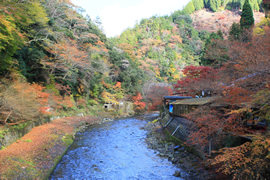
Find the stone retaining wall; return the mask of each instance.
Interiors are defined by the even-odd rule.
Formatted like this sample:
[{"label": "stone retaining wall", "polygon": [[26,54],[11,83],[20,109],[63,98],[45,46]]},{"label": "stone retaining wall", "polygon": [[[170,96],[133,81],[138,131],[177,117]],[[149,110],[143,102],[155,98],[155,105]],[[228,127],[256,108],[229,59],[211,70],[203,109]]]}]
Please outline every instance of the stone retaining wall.
[{"label": "stone retaining wall", "polygon": [[[160,121],[161,125],[169,131],[172,136],[173,133],[173,136],[183,142],[188,142],[188,137],[191,132],[197,129],[194,128],[194,124],[193,122],[181,117],[171,117],[168,111],[161,113]],[[193,147],[189,147],[191,148],[193,153],[199,156],[200,158],[205,159],[205,153],[200,150]],[[171,119],[171,121],[167,126],[167,124]]]}]

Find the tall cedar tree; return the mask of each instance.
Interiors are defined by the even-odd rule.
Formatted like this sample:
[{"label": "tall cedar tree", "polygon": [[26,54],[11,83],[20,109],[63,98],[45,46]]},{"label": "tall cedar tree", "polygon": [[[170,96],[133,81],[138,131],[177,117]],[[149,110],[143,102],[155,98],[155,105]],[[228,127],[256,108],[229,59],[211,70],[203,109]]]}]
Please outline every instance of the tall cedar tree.
[{"label": "tall cedar tree", "polygon": [[240,25],[242,29],[248,29],[254,25],[254,22],[253,11],[249,2],[249,0],[245,0],[245,3],[244,3],[242,12],[240,21]]},{"label": "tall cedar tree", "polygon": [[267,17],[265,18],[270,17],[270,0],[263,0],[263,6],[265,13],[265,17]]}]

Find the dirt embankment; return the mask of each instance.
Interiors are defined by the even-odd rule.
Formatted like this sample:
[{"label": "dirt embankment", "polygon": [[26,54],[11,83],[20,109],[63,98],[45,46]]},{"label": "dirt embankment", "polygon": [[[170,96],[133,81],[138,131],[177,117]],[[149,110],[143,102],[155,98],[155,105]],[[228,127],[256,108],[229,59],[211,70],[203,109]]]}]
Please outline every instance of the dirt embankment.
[{"label": "dirt embankment", "polygon": [[86,117],[69,117],[65,118],[57,119],[49,123],[38,126],[34,128],[27,134],[17,141],[9,146],[0,150],[0,179],[44,179],[49,176],[54,167],[60,159],[69,146],[73,141],[73,137],[77,131],[81,130],[88,125],[94,124],[103,120],[92,116],[88,116]]},{"label": "dirt embankment", "polygon": [[[193,20],[193,27],[198,30],[200,31],[202,30],[206,30],[210,32],[216,32],[219,28],[223,33],[226,38],[227,36],[230,28],[233,23],[234,22],[239,23],[240,21],[241,16],[241,12],[240,10],[234,11],[225,10],[218,12],[213,12],[206,9],[201,10],[195,12],[195,13],[191,15],[191,16]],[[255,24],[261,21],[261,19],[265,14],[261,12],[254,12],[254,14]]]}]

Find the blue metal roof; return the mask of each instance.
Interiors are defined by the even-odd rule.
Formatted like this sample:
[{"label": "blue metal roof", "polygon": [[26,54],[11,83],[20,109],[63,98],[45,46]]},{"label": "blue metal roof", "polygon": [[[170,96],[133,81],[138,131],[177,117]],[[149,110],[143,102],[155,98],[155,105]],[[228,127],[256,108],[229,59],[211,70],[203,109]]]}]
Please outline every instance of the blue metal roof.
[{"label": "blue metal roof", "polygon": [[193,97],[189,96],[164,96],[164,99],[172,99],[170,100],[177,99],[189,99]]}]

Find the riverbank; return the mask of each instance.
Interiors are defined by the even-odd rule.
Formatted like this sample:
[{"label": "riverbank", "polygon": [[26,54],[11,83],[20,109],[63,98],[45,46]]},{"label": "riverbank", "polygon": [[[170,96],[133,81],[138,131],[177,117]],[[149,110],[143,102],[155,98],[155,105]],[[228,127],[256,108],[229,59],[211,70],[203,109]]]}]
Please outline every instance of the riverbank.
[{"label": "riverbank", "polygon": [[[212,180],[216,179],[216,175],[212,172],[207,170],[204,165],[204,161],[202,160],[197,156],[187,151],[183,146],[179,146],[177,145],[173,142],[169,141],[166,137],[165,131],[162,128],[158,121],[154,121],[149,123],[148,123],[145,129],[148,133],[147,136],[146,141],[148,145],[148,148],[154,149],[159,155],[160,156],[168,159],[169,160],[179,168],[179,169],[180,170],[175,172],[174,176],[180,177],[185,179],[194,180]],[[180,171],[183,170],[183,172]]]},{"label": "riverbank", "polygon": [[[28,133],[14,143],[0,151],[0,179],[46,179],[54,168],[72,142],[76,132],[84,130],[87,126],[106,122],[112,120],[109,118],[99,118],[92,116],[88,116],[84,117],[68,117],[54,120],[50,123],[35,127]],[[179,147],[176,151],[174,148],[176,144],[166,141],[166,140],[161,128],[158,123],[150,123],[144,128],[149,132],[146,140],[148,147],[156,150],[160,156],[167,158],[186,173],[176,172],[174,176],[190,179],[214,179],[210,173],[201,166],[201,160],[194,155],[188,152],[183,147]],[[157,116],[152,116],[150,112],[135,118],[139,119],[151,121],[157,118]]]},{"label": "riverbank", "polygon": [[73,141],[73,137],[75,136],[76,132],[81,131],[90,125],[102,122],[104,119],[99,118],[92,116],[86,116],[84,117],[69,117],[57,119],[49,123],[38,126],[32,129],[31,131],[11,145],[0,150],[0,179],[46,179],[54,168],[57,163],[65,152],[69,146]]}]

